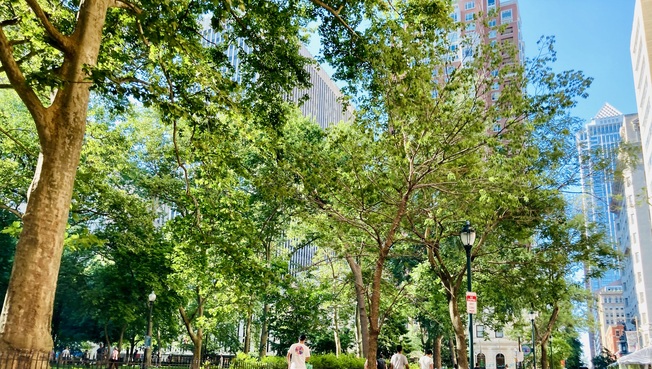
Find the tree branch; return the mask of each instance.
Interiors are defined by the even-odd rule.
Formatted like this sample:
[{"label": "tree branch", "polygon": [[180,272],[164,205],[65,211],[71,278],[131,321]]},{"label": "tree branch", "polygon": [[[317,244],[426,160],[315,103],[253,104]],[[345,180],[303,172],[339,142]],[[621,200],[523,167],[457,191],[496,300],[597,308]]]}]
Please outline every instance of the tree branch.
[{"label": "tree branch", "polygon": [[17,210],[10,207],[6,205],[2,204],[0,204],[0,209],[3,209],[15,215],[20,219],[22,219],[23,215],[22,213]]},{"label": "tree branch", "polygon": [[333,15],[354,37],[359,37],[359,36],[354,29],[350,27],[350,26],[340,15],[341,9],[342,11],[343,6],[336,10],[326,4],[320,0],[311,0],[312,3],[324,9]]},{"label": "tree branch", "polygon": [[37,0],[26,0],[27,4],[34,12],[36,16],[40,21],[48,35],[52,38],[55,43],[57,47],[66,52],[70,52],[69,38],[61,33],[59,31],[50,21],[47,15],[39,5]]},{"label": "tree branch", "polygon": [[12,87],[23,101],[32,114],[38,126],[40,120],[36,117],[42,117],[44,113],[44,108],[40,100],[33,90],[27,82],[19,67],[19,63],[13,58],[13,48],[2,28],[0,28],[0,64],[2,64],[4,71]]},{"label": "tree branch", "polygon": [[33,152],[32,152],[17,139],[11,135],[8,131],[1,127],[0,128],[0,133],[4,134],[6,136],[15,143],[27,153],[31,156],[35,156]]},{"label": "tree branch", "polygon": [[120,0],[115,0],[108,4],[109,9],[110,8],[116,8],[132,10],[135,13],[139,15],[143,13],[142,9],[139,8],[139,7],[132,3],[128,1]]}]

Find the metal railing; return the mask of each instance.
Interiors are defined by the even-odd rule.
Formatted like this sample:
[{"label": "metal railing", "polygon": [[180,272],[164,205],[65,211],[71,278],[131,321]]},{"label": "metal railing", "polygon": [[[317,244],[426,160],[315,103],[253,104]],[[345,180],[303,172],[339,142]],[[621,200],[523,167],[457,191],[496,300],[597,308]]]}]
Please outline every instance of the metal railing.
[{"label": "metal railing", "polygon": [[[62,359],[62,358],[55,359],[48,354],[27,352],[27,353],[0,354],[0,369],[140,369],[144,368],[144,363],[140,361],[123,360],[124,358],[114,362],[106,360],[87,360],[80,358],[74,357]],[[257,363],[238,361],[234,361],[230,358],[211,356],[206,356],[201,359],[198,367],[202,369],[278,369],[278,366],[270,363]],[[160,368],[167,369],[188,369],[193,367],[193,357],[177,355],[175,356],[169,356],[164,360],[157,360],[153,358],[150,369]]]}]

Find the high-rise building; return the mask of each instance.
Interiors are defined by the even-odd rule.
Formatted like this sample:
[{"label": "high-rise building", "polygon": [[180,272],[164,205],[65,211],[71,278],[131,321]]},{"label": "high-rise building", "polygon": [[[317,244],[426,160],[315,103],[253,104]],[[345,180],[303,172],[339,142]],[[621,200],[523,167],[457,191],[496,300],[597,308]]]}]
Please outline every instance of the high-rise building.
[{"label": "high-rise building", "polygon": [[[612,187],[618,156],[618,150],[621,142],[620,130],[626,117],[607,102],[591,121],[584,126],[576,135],[577,146],[580,159],[581,186],[583,195],[582,200],[583,210],[588,222],[597,224],[606,235],[609,242],[615,242],[615,215],[611,212],[609,207],[613,192]],[[620,279],[620,273],[618,269],[607,271],[600,279],[593,279],[589,281],[589,287],[591,291],[596,292]]]},{"label": "high-rise building", "polygon": [[[622,283],[625,308],[625,318],[623,324],[627,331],[634,332],[628,339],[628,351],[634,351],[639,348],[649,346],[652,338],[652,326],[648,319],[652,310],[652,273],[646,273],[644,266],[652,264],[652,225],[646,191],[646,172],[642,164],[644,155],[640,152],[635,163],[621,164],[622,176],[618,177],[614,183],[615,195],[612,204],[612,209],[616,215],[616,236],[617,242],[623,255],[622,264]],[[641,150],[641,135],[639,121],[636,114],[627,115],[621,131],[622,142],[636,149]],[[631,161],[629,157],[623,155],[623,161]]]},{"label": "high-rise building", "polygon": [[[652,194],[652,53],[652,0],[637,0],[635,5],[630,46],[633,74],[639,119],[641,148],[642,155],[641,163],[645,173],[645,184],[641,187],[646,189],[644,200],[650,199]],[[641,233],[639,238],[640,244],[636,250],[632,247],[631,252],[633,275],[638,307],[638,315],[633,317],[635,326],[641,341],[641,347],[652,346],[652,322],[650,322],[652,311],[652,271],[643,267],[652,263],[652,247],[650,243],[649,232],[650,226],[648,222],[647,229],[639,228],[640,232],[645,232],[645,236]],[[647,206],[648,218],[652,218],[652,207]],[[649,200],[643,202],[649,205]]]},{"label": "high-rise building", "polygon": [[[588,222],[596,224],[607,237],[606,241],[615,244],[616,234],[615,214],[610,211],[610,204],[613,194],[613,184],[618,155],[618,151],[621,141],[620,132],[624,119],[624,115],[606,102],[595,117],[576,133],[576,140],[580,162],[580,169],[583,212]],[[602,289],[620,283],[620,269],[616,268],[605,272],[601,278],[587,280],[587,289],[596,294]],[[589,348],[591,357],[595,357],[602,345],[600,335],[589,331]],[[589,308],[593,315],[601,324],[601,331],[606,329],[607,320],[601,318],[598,310],[591,304]]]}]

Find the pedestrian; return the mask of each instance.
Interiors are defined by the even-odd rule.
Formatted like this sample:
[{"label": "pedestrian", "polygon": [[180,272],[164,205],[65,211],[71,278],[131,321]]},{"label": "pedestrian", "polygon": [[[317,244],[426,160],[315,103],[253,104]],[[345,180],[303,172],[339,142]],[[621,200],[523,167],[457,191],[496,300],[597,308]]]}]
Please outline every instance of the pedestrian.
[{"label": "pedestrian", "polygon": [[286,359],[288,365],[288,369],[306,369],[306,361],[308,361],[310,357],[310,351],[309,347],[305,344],[306,336],[307,335],[303,334],[299,338],[299,342],[291,345],[289,349],[287,354]]},{"label": "pedestrian", "polygon": [[420,358],[419,363],[420,369],[434,369],[433,366],[434,366],[433,357],[432,359],[433,354],[432,350],[428,349],[427,349],[425,353],[425,355]]},{"label": "pedestrian", "polygon": [[[383,354],[379,352],[378,357],[376,360],[377,364],[377,369],[386,369],[386,365]],[[364,369],[368,369],[368,360],[365,360],[364,367]]]},{"label": "pedestrian", "polygon": [[408,361],[405,355],[404,356],[402,352],[403,350],[402,345],[397,345],[396,349],[396,353],[391,357],[390,361],[391,369],[409,369],[409,366]]},{"label": "pedestrian", "polygon": [[118,369],[119,355],[119,351],[117,347],[114,347],[113,351],[110,357],[110,364],[108,368],[109,369]]}]

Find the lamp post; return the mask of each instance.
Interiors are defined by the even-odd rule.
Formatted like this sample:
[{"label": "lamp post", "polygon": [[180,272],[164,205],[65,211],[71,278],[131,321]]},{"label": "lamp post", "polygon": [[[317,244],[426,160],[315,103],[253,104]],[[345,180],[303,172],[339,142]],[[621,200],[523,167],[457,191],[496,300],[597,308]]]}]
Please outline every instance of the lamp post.
[{"label": "lamp post", "polygon": [[149,368],[151,366],[152,348],[152,327],[153,329],[152,320],[152,312],[153,304],[156,298],[156,295],[153,290],[148,296],[149,311],[148,318],[148,325],[147,334],[145,337],[145,351],[146,349],[145,358],[145,368]]},{"label": "lamp post", "polygon": [[533,364],[533,368],[536,369],[536,352],[535,331],[535,327],[534,320],[536,316],[534,312],[530,310],[529,316],[531,321],[532,335],[532,344]]},{"label": "lamp post", "polygon": [[[462,230],[460,234],[460,239],[464,247],[466,252],[467,274],[467,291],[472,293],[471,274],[471,249],[475,240],[476,235],[475,230],[471,227],[469,222],[467,221]],[[468,314],[469,322],[469,369],[473,367],[474,360],[473,345],[473,321],[472,314],[470,313]]]}]

